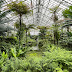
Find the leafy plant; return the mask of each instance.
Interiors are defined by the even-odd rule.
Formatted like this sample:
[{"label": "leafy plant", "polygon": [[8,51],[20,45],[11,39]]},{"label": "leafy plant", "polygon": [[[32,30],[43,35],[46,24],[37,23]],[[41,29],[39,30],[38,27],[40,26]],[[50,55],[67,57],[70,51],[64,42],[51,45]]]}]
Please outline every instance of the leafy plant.
[{"label": "leafy plant", "polygon": [[[57,72],[55,71],[60,72],[58,71],[63,72],[65,71],[65,70],[69,72],[71,72],[71,68],[72,64],[71,66],[72,60],[71,62],[72,57],[70,57],[71,55],[71,51],[67,51],[64,49],[62,49],[53,45],[49,46],[48,47],[48,51],[43,53],[46,54],[44,56],[45,60],[44,61],[44,67],[46,72],[46,69],[48,71],[52,71]],[[47,69],[46,68],[47,66]]]},{"label": "leafy plant", "polygon": [[70,19],[66,21],[64,26],[62,27],[66,27],[68,32],[69,32],[69,26],[72,26],[72,21],[71,23],[72,19],[71,21],[72,17],[72,6],[69,6],[69,9],[62,10],[64,11],[62,13],[65,18],[70,18]]},{"label": "leafy plant", "polygon": [[72,9],[72,6],[69,6],[69,9],[66,9],[62,12],[64,17],[67,18],[72,18],[72,11],[71,13]]},{"label": "leafy plant", "polygon": [[58,24],[57,26],[56,22],[58,19],[58,17],[56,13],[57,13],[59,6],[59,5],[50,9],[52,14],[53,14],[54,27],[53,34],[54,32],[54,45],[57,39],[57,43],[58,45],[58,41],[59,37],[58,39],[59,35],[59,34],[57,30],[59,30],[57,28]]},{"label": "leafy plant", "polygon": [[64,47],[68,47],[69,50],[71,50],[72,48],[71,49],[72,45],[72,39],[71,32],[67,32],[63,34],[62,34],[59,41],[59,44]]},{"label": "leafy plant", "polygon": [[39,38],[41,39],[45,39],[45,36],[47,31],[47,27],[43,26],[39,26],[36,28],[40,29]]},{"label": "leafy plant", "polygon": [[72,70],[72,51],[68,51],[64,49],[59,48],[61,47],[57,47],[54,45],[47,45],[47,48],[45,52],[43,52],[43,55],[39,57],[38,55],[37,57],[37,53],[31,53],[30,56],[26,56],[26,58],[18,58],[17,55],[17,51],[15,49],[11,49],[12,53],[14,57],[9,58],[11,59],[5,59],[8,57],[7,54],[6,55],[3,51],[2,55],[5,60],[4,61],[3,63],[2,61],[1,70],[3,72],[12,72],[10,71],[15,72],[21,72],[19,71],[24,72],[25,71],[26,72],[30,72],[28,71],[33,72],[71,72]]}]

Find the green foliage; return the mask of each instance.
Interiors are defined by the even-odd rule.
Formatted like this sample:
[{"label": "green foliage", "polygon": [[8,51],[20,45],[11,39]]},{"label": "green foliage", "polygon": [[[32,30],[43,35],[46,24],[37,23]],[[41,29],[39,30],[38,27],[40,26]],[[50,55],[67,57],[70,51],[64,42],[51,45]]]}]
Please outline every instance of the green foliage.
[{"label": "green foliage", "polygon": [[[17,21],[14,25],[16,28],[17,29],[19,30],[20,26],[19,21]],[[24,30],[26,26],[22,21],[21,26],[21,31],[25,31]]]},{"label": "green foliage", "polygon": [[63,49],[52,47],[51,48],[49,51],[50,52],[44,52],[46,58],[45,61],[47,64],[44,66],[52,69],[51,71],[55,71],[56,72],[57,69],[57,72],[60,71],[64,72],[65,68],[66,70],[67,68],[68,72],[71,72],[72,62],[71,58],[72,59],[71,55],[71,51],[67,51]]},{"label": "green foliage", "polygon": [[67,28],[67,32],[70,32],[70,28],[72,25],[72,20],[70,19],[66,20],[65,20],[62,26],[62,30],[63,28]]},{"label": "green foliage", "polygon": [[[63,72],[66,71],[70,72],[72,64],[71,62],[72,60],[70,59],[72,59],[71,55],[71,51],[67,51],[58,47],[57,47],[54,45],[47,45],[46,50],[46,52],[44,52],[43,56],[39,57],[39,54],[37,57],[37,53],[31,53],[29,58],[28,56],[25,58],[23,58],[21,59],[21,53],[22,55],[25,50],[24,51],[21,49],[17,50],[17,48],[12,47],[10,52],[12,53],[12,57],[9,59],[5,59],[8,58],[7,53],[6,55],[4,51],[2,54],[2,56],[3,56],[4,60],[5,61],[1,61],[3,62],[0,61],[1,62],[1,71],[4,72],[12,72],[10,71],[15,72],[22,71],[22,72],[26,71],[27,72],[27,71],[36,72],[45,72],[43,71],[47,72],[52,71],[53,72],[57,72],[55,71],[60,72],[58,71],[62,72],[61,71]],[[1,59],[3,57],[0,56]],[[20,58],[18,58],[19,56]],[[3,60],[3,59],[2,59],[1,60]]]},{"label": "green foliage", "polygon": [[40,51],[47,51],[45,50],[49,47],[46,47],[49,45],[49,41],[46,39],[42,39],[44,40],[39,40],[38,43],[38,47]]},{"label": "green foliage", "polygon": [[[38,54],[34,52],[34,53],[31,52],[28,57],[26,54],[29,50],[30,52],[30,48],[28,47],[19,46],[17,43],[17,41],[18,41],[16,37],[7,37],[5,38],[1,36],[0,39],[1,40],[0,45],[0,72],[71,72],[72,70],[72,51],[68,51],[64,49],[61,49],[61,48],[51,44],[50,45],[48,41],[45,37],[47,29],[47,27],[41,26],[43,27],[39,27],[41,34],[40,32],[40,36],[41,40],[39,40],[39,45],[38,43],[39,49],[40,49],[42,54],[39,57],[39,52]],[[25,14],[29,11],[27,6],[23,2],[19,2],[19,3],[14,2],[12,3],[11,3],[8,5],[10,9],[13,9],[11,10],[16,11],[17,14]],[[26,26],[26,25],[22,23],[21,28],[22,29],[19,29],[20,27],[18,23],[15,24],[15,25],[19,32],[21,31],[21,38],[22,38],[24,33],[23,33],[25,29],[26,33],[26,40],[27,38],[27,32],[30,28],[34,28],[33,25],[30,25]],[[70,32],[68,32],[67,35],[67,37],[64,36],[62,40],[63,40],[65,41],[63,41],[60,43],[64,42],[64,43],[66,42],[67,45],[70,45],[70,42],[72,45],[72,33]],[[54,24],[54,28],[53,30],[55,37],[56,40],[59,40],[60,36],[58,29],[59,27],[55,25]],[[33,45],[33,41],[34,42],[36,41],[33,39],[37,39],[37,37],[34,37],[32,40],[29,36],[28,39],[27,43],[31,42]],[[59,8],[54,9],[52,10],[54,14],[55,12],[56,14],[56,10]],[[59,19],[55,16],[54,16],[57,21]],[[55,20],[54,21],[55,23]],[[19,33],[18,34],[19,36]],[[64,39],[65,37],[65,40]]]},{"label": "green foliage", "polygon": [[59,39],[60,36],[59,33],[60,32],[59,29],[60,26],[58,24],[54,24],[56,25],[53,25],[53,30],[56,40]]},{"label": "green foliage", "polygon": [[70,10],[68,9],[66,9],[62,12],[64,17],[67,18],[68,18],[68,15],[71,14]]},{"label": "green foliage", "polygon": [[2,36],[0,36],[0,41],[3,41],[4,37]]},{"label": "green foliage", "polygon": [[16,58],[16,49],[15,48],[11,48],[12,55]]},{"label": "green foliage", "polygon": [[4,59],[8,58],[7,52],[6,55],[4,51],[3,50],[2,56]]},{"label": "green foliage", "polygon": [[15,44],[19,41],[17,41],[17,37],[12,37],[14,36],[8,37],[6,37],[0,36],[0,42],[4,42],[3,41],[7,43]]},{"label": "green foliage", "polygon": [[65,22],[63,24],[62,28],[67,28],[67,31],[65,35],[65,33],[63,34],[62,35],[60,39],[60,44],[63,46],[71,48],[72,46],[72,33],[70,32],[70,28],[68,27],[72,26],[72,19],[71,21],[72,17],[72,13],[71,15],[72,11],[71,13],[72,9],[72,6],[69,6],[69,9],[64,10],[63,12],[63,16],[66,18],[71,18],[67,20],[65,20]]},{"label": "green foliage", "polygon": [[[50,41],[50,42],[58,45],[58,44],[60,37],[61,30],[60,29],[60,25],[56,23],[54,24],[50,27],[51,32],[52,32],[49,38],[52,38],[48,40]],[[54,42],[53,43],[53,41],[54,41]]]},{"label": "green foliage", "polygon": [[40,40],[38,46],[40,49],[41,49],[44,43],[44,41],[42,40]]},{"label": "green foliage", "polygon": [[15,58],[20,57],[25,57],[26,52],[30,50],[31,49],[26,49],[26,47],[22,47],[20,50],[19,47],[16,46],[16,47],[11,48],[10,52],[11,56]]},{"label": "green foliage", "polygon": [[27,30],[31,29],[34,29],[34,26],[36,25],[32,24],[28,24],[30,25],[25,25],[25,30],[29,31]]},{"label": "green foliage", "polygon": [[70,47],[67,49],[70,49],[71,51],[72,47],[71,49],[72,45],[72,33],[71,32],[67,32],[63,34],[62,34],[59,41],[60,45],[64,47]]},{"label": "green foliage", "polygon": [[[12,57],[9,59],[4,60],[3,64],[2,62],[1,65],[1,72],[21,72],[19,71],[24,72],[71,72],[72,70],[72,51],[67,51],[64,49],[59,48],[61,47],[57,47],[54,45],[48,45],[47,48],[48,50],[45,52],[43,52],[43,56],[39,57],[38,55],[37,57],[37,53],[32,53],[31,52],[30,57],[28,56],[25,58],[18,58],[16,57],[18,56],[14,55],[14,57]],[[5,56],[7,59],[7,56],[3,51],[2,55],[5,59]],[[14,53],[14,50],[15,49],[12,50],[13,54],[14,54],[16,54],[16,52]]]},{"label": "green foliage", "polygon": [[[19,23],[17,23],[16,21],[15,26],[18,30],[17,33],[16,37],[17,35],[17,39],[19,35],[20,34],[21,43],[23,44],[26,43],[26,39],[27,39],[27,43],[30,42],[35,42],[35,40],[33,41],[27,34],[30,29],[34,29],[34,24],[25,25],[23,22],[21,26],[21,31],[18,29],[20,28]],[[20,31],[21,33],[19,33]],[[26,35],[26,36],[25,37],[25,35]]]},{"label": "green foliage", "polygon": [[27,42],[28,38],[27,40],[28,36],[27,33],[30,29],[34,29],[35,24],[34,26],[34,24],[28,24],[30,25],[25,25],[25,29],[26,33],[25,36],[26,34],[26,45],[29,45],[27,44],[28,40]]},{"label": "green foliage", "polygon": [[[41,59],[37,57],[30,57],[32,58],[21,59],[15,58],[17,59],[11,58],[9,61],[9,59],[5,61],[7,62],[3,64],[2,68],[2,72],[17,72],[15,71],[20,72],[18,71],[26,72],[30,72],[28,71],[35,72],[39,72],[41,69],[41,65],[40,67],[39,62]],[[35,59],[34,60],[34,58],[35,58]]]},{"label": "green foliage", "polygon": [[3,53],[4,50],[5,53],[9,53],[11,47],[12,47],[14,46],[9,43],[4,42],[0,42],[0,49]]},{"label": "green foliage", "polygon": [[67,32],[67,36],[70,37],[72,36],[72,32]]},{"label": "green foliage", "polygon": [[64,17],[67,18],[71,18],[72,20],[72,6],[69,6],[69,9],[66,9],[62,12]]},{"label": "green foliage", "polygon": [[40,29],[39,38],[41,39],[45,39],[45,36],[47,31],[47,27],[43,26],[38,26],[38,29]]},{"label": "green foliage", "polygon": [[7,43],[16,44],[17,42],[17,37],[8,37],[6,38],[5,39],[6,44]]},{"label": "green foliage", "polygon": [[17,42],[17,38],[15,37],[6,37],[6,38],[2,36],[0,38],[0,49],[2,53],[4,51],[6,54],[7,52],[10,58],[10,49],[14,47],[15,44],[16,46]]},{"label": "green foliage", "polygon": [[54,44],[58,43],[56,44],[58,45],[59,36],[58,25],[56,22],[58,19],[58,17],[56,13],[59,9],[60,11],[59,6],[55,6],[57,7],[54,7],[50,9],[53,14],[53,19],[54,23],[53,27],[54,39]]},{"label": "green foliage", "polygon": [[8,5],[9,9],[13,9],[11,10],[17,13],[15,14],[26,14],[30,12],[29,9],[29,7],[22,1],[18,2],[20,3],[17,2],[13,2],[9,4]]},{"label": "green foliage", "polygon": [[[19,14],[20,20],[19,18],[20,22],[19,26],[18,25],[16,22],[16,27],[19,27],[18,30],[19,28],[18,32],[19,38],[19,48],[21,44],[21,36],[23,37],[23,30],[22,29],[24,29],[22,26],[21,20],[23,19],[21,19],[23,14],[27,14],[31,12],[30,11],[28,5],[26,4],[22,1],[18,2],[17,1],[13,2],[7,5],[9,9],[10,10],[11,10],[17,14],[18,16]],[[27,37],[26,39],[26,44],[27,42]],[[21,27],[22,27],[23,28],[21,28]],[[26,35],[27,35],[27,34],[26,33]],[[20,35],[20,34],[21,34],[21,35]]]},{"label": "green foliage", "polygon": [[0,59],[0,72],[2,70],[1,67],[2,69],[3,65],[6,61],[8,57],[7,53],[5,54],[4,50],[2,53],[0,52],[1,53],[0,56],[1,54]]}]

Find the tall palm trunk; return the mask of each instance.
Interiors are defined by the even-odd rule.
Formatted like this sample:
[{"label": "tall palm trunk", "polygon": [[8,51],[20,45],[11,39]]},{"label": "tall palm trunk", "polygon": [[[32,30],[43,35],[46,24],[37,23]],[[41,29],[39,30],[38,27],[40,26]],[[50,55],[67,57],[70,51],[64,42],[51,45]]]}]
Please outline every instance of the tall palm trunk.
[{"label": "tall palm trunk", "polygon": [[69,27],[67,27],[67,32],[69,32]]},{"label": "tall palm trunk", "polygon": [[[56,11],[54,11],[54,17],[55,29],[56,27],[56,23],[55,23],[58,19],[57,14],[56,16]],[[56,33],[54,31],[54,45],[56,41]]]},{"label": "tall palm trunk", "polygon": [[26,46],[27,44],[27,29],[26,31]]},{"label": "tall palm trunk", "polygon": [[54,34],[54,45],[55,43],[55,32]]},{"label": "tall palm trunk", "polygon": [[19,47],[20,49],[21,41],[21,36],[20,38],[21,32],[21,17],[22,17],[20,13],[20,23],[19,34]]},{"label": "tall palm trunk", "polygon": [[57,46],[58,44],[58,38],[57,40]]}]

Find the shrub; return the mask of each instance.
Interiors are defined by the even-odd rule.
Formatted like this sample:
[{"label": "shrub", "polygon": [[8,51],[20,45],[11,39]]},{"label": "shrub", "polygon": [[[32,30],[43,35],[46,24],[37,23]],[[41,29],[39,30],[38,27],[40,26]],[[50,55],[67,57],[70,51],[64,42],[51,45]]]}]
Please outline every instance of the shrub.
[{"label": "shrub", "polygon": [[35,55],[37,54],[35,52],[34,55],[29,56],[31,57],[27,56],[24,58],[19,57],[21,53],[22,55],[23,51],[19,49],[20,51],[17,52],[15,48],[11,48],[12,55],[13,55],[9,60],[8,55],[9,54],[5,54],[5,52],[2,53],[0,52],[1,57],[0,55],[0,71],[3,72],[71,72],[72,70],[72,51],[68,51],[64,49],[59,48],[61,47],[57,47],[54,45],[47,45],[46,50],[41,57]]},{"label": "shrub", "polygon": [[2,36],[0,36],[0,41],[1,43],[4,39],[4,37]]},{"label": "shrub", "polygon": [[60,39],[59,42],[61,46],[66,47],[70,47],[71,49],[72,45],[72,34],[71,36],[72,33],[68,32],[66,33],[68,34],[63,34]]},{"label": "shrub", "polygon": [[8,37],[6,38],[5,39],[6,44],[7,43],[16,44],[17,42],[17,37]]},{"label": "shrub", "polygon": [[44,54],[45,58],[44,56],[45,59],[43,63],[44,63],[44,70],[46,71],[59,72],[66,72],[64,71],[71,72],[72,70],[72,51],[67,51],[63,49],[57,48],[56,46],[56,49],[53,45],[53,47],[50,47],[52,48],[48,50],[50,51],[44,52]]},{"label": "shrub", "polygon": [[3,53],[4,50],[6,54],[7,53],[9,52],[11,47],[12,47],[14,46],[10,44],[5,42],[0,42],[0,49]]}]

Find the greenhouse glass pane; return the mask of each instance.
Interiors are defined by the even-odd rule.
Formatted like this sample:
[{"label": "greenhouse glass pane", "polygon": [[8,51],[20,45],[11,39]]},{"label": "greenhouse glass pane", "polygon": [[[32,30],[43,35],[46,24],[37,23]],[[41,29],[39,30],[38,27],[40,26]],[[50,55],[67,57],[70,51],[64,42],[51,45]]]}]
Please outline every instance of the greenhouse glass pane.
[{"label": "greenhouse glass pane", "polygon": [[[18,0],[18,1],[24,1],[27,5],[29,5],[30,9],[33,11],[33,14],[30,15],[23,15],[23,19],[24,21],[22,21],[28,24],[28,23],[35,23],[35,26],[37,24],[37,25],[43,25],[43,24],[41,24],[42,23],[44,22],[45,24],[53,23],[53,17],[52,16],[54,15],[51,13],[50,8],[56,7],[55,6],[59,6],[60,10],[59,11],[58,10],[56,14],[57,14],[58,17],[60,21],[60,19],[63,19],[62,12],[65,8],[68,8],[68,6],[72,5],[72,0]],[[15,21],[15,20],[19,20],[19,17],[18,16],[17,17],[12,15],[14,12],[8,14],[8,13],[6,17],[9,18],[10,20],[14,20]],[[6,10],[7,6],[6,6],[9,3],[16,0],[5,0],[3,5],[2,5],[2,9],[1,9],[3,11],[3,10]],[[16,18],[15,18],[16,17]],[[38,24],[37,23],[38,23]],[[40,23],[40,24],[39,24]],[[50,25],[51,25],[51,24]]]}]

